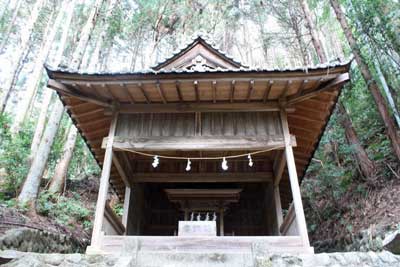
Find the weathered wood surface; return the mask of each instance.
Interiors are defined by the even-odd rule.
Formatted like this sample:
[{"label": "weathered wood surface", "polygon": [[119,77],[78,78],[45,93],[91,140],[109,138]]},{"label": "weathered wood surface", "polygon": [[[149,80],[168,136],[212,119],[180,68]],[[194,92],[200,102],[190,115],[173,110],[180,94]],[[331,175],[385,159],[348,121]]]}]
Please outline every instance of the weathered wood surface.
[{"label": "weathered wood surface", "polygon": [[290,206],[287,213],[282,222],[280,225],[280,230],[281,234],[285,236],[290,235],[297,231],[296,220],[295,222],[296,217],[293,205],[290,205]]},{"label": "weathered wood surface", "polygon": [[125,227],[120,218],[118,217],[110,206],[108,202],[105,204],[104,219],[102,229],[106,235],[123,235],[125,231]]},{"label": "weathered wood surface", "polygon": [[272,173],[264,172],[234,172],[228,173],[218,172],[212,173],[208,172],[200,173],[187,172],[179,173],[157,173],[135,173],[133,181],[139,183],[145,182],[150,183],[205,183],[235,182],[272,182],[273,177]]},{"label": "weathered wood surface", "polygon": [[102,226],[103,224],[104,212],[106,204],[110,176],[112,163],[112,158],[113,150],[112,152],[113,139],[115,135],[118,117],[118,113],[114,112],[113,119],[109,131],[109,138],[106,149],[100,181],[99,191],[97,200],[96,205],[93,227],[91,243],[92,247],[98,247],[99,245]]},{"label": "weathered wood surface", "polygon": [[304,212],[299,184],[293,151],[293,149],[290,143],[289,125],[287,119],[287,114],[283,109],[280,114],[281,114],[282,127],[285,139],[285,153],[287,166],[292,194],[298,232],[302,240],[303,246],[307,247],[310,245],[308,235]]},{"label": "weathered wood surface", "polygon": [[[202,151],[231,151],[256,150],[273,149],[284,148],[284,141],[283,137],[278,137],[274,136],[270,137],[240,137],[236,136],[230,137],[213,136],[179,137],[158,137],[140,137],[126,138],[116,137],[113,146],[117,150],[131,149],[137,151]],[[291,145],[296,146],[295,137],[291,136]],[[107,138],[104,138],[102,148],[105,148],[107,143]]]},{"label": "weathered wood surface", "polygon": [[277,226],[279,233],[283,233],[280,230],[280,226],[282,225],[283,221],[283,215],[281,201],[280,193],[279,189],[279,185],[274,185],[274,192],[273,190],[274,200],[275,214],[277,222]]},{"label": "weathered wood surface", "polygon": [[279,136],[283,137],[281,125],[278,112],[261,112],[233,113],[226,112],[222,113],[200,113],[200,118],[196,118],[195,113],[187,114],[183,113],[173,114],[153,114],[149,113],[145,114],[120,114],[119,121],[116,132],[116,136],[131,138],[129,137],[170,136],[194,136],[198,134],[202,136],[233,136],[254,137]]},{"label": "weathered wood surface", "polygon": [[[131,192],[131,187],[126,186],[125,193],[123,205],[123,215],[121,221],[125,228],[126,230],[127,225],[128,218],[129,214],[130,198]],[[125,235],[126,233],[126,231],[125,230]]]},{"label": "weathered wood surface", "polygon": [[[224,103],[206,102],[202,103],[196,99],[197,102],[193,103],[166,103],[163,99],[163,104],[156,103],[152,104],[122,104],[120,107],[120,113],[123,114],[150,113],[182,113],[205,112],[244,112],[267,111],[279,111],[280,109],[279,103],[276,101],[258,102],[248,103],[249,101],[245,103],[233,103],[233,101]],[[288,111],[294,111],[294,108],[288,108]],[[105,110],[106,114],[111,112],[109,110]]]}]

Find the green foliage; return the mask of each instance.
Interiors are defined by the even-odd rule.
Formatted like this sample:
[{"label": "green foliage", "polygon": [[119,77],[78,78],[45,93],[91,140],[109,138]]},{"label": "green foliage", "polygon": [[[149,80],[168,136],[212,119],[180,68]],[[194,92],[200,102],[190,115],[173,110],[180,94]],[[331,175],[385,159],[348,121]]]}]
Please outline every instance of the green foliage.
[{"label": "green foliage", "polygon": [[21,131],[14,137],[10,133],[11,118],[6,114],[0,114],[0,123],[1,127],[0,132],[0,169],[4,170],[4,181],[3,179],[0,195],[0,200],[6,200],[12,197],[15,197],[20,186],[26,177],[28,170],[28,159],[30,151],[30,146],[33,133],[32,132],[32,128],[30,124],[24,125]]},{"label": "green foliage", "polygon": [[37,211],[42,215],[44,215],[54,219],[60,223],[71,227],[75,227],[76,225],[81,223],[83,227],[87,230],[91,227],[90,217],[92,216],[92,212],[83,206],[79,195],[74,193],[73,197],[67,197],[53,194],[47,191],[42,191],[39,196],[37,206]]},{"label": "green foliage", "polygon": [[122,216],[123,214],[123,207],[122,203],[118,203],[112,207],[114,212],[119,216]]}]

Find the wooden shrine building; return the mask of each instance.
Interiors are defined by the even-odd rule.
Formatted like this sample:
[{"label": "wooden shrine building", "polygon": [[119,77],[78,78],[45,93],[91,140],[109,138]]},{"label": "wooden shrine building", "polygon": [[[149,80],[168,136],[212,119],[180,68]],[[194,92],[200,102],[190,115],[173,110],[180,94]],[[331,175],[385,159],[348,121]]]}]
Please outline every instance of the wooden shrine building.
[{"label": "wooden shrine building", "polygon": [[[338,98],[341,88],[349,79],[349,62],[294,69],[254,69],[243,65],[217,49],[201,37],[197,37],[183,49],[147,71],[112,73],[84,73],[62,69],[47,69],[49,78],[48,86],[57,91],[68,112],[102,169],[91,244],[87,251],[93,253],[109,253],[120,250],[126,240],[134,238],[143,249],[161,250],[165,247],[179,249],[205,247],[222,248],[249,247],[259,242],[272,251],[311,253],[299,186]],[[193,219],[193,214],[203,220],[208,215],[216,217],[217,237],[178,237],[178,222]],[[119,218],[107,204],[108,190],[114,190],[124,204],[123,217]]]}]

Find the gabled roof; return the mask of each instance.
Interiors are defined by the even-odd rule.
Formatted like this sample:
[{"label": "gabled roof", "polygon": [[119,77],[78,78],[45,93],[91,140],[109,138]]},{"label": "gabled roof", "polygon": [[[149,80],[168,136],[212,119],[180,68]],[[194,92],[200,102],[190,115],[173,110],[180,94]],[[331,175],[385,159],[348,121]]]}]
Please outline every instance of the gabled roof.
[{"label": "gabled roof", "polygon": [[196,37],[182,49],[174,53],[169,57],[151,68],[156,71],[163,70],[196,70],[200,71],[220,68],[221,69],[232,69],[249,68],[214,46],[203,37],[199,35]]},{"label": "gabled roof", "polygon": [[[184,108],[191,105],[247,105],[251,108],[273,102],[277,102],[281,97],[286,97],[295,111],[288,113],[289,131],[296,136],[297,145],[294,149],[297,171],[301,180],[304,175],[337,100],[341,87],[349,79],[348,74],[350,62],[338,62],[310,67],[287,69],[253,69],[241,67],[233,67],[234,61],[229,68],[206,69],[202,70],[166,68],[178,62],[177,59],[170,59],[159,64],[166,64],[162,68],[137,72],[89,73],[79,72],[66,69],[47,69],[49,79],[49,87],[55,89],[59,94],[67,110],[98,162],[101,166],[104,158],[104,150],[101,145],[103,138],[107,136],[110,127],[111,117],[107,111],[112,102],[118,102],[122,108],[127,105],[139,109],[163,112],[163,108],[175,106]],[[125,185],[116,166],[112,165],[110,182],[122,199],[124,195]],[[286,172],[281,181],[282,186],[280,190],[283,206],[287,207],[291,200],[289,180]],[[135,161],[129,153],[128,158],[130,162],[138,162],[132,166],[150,174],[153,170],[144,169],[152,165],[145,161]],[[264,171],[271,171],[270,162],[266,161],[259,167]],[[233,173],[236,168],[230,168]],[[293,99],[299,99],[293,103]]]}]

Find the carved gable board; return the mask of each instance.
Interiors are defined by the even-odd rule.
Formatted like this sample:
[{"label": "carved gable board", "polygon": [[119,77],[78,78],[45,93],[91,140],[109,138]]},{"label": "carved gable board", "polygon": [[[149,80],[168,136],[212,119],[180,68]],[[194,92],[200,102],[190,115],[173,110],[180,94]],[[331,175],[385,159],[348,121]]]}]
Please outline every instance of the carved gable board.
[{"label": "carved gable board", "polygon": [[202,71],[219,68],[224,69],[233,69],[246,68],[248,67],[241,64],[241,63],[228,56],[222,52],[206,41],[206,40],[199,36],[195,39],[188,45],[180,51],[176,53],[171,57],[151,68],[154,70],[162,70],[181,69],[197,71]]}]

